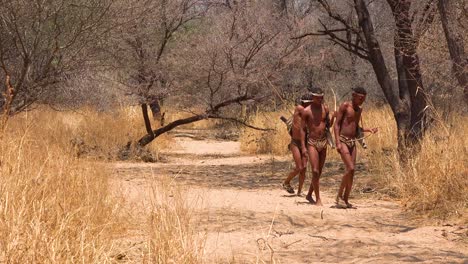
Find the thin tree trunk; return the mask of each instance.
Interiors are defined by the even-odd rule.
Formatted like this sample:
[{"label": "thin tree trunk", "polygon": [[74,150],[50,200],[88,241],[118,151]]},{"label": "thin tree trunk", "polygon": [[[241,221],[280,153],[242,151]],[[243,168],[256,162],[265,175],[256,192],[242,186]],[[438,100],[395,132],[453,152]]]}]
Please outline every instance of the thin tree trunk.
[{"label": "thin tree trunk", "polygon": [[142,112],[144,120],[146,130],[149,136],[153,136],[154,137],[153,131],[151,126],[151,122],[149,118],[148,111],[148,107],[146,103],[142,104],[141,103]]},{"label": "thin tree trunk", "polygon": [[16,94],[15,90],[10,81],[10,76],[6,72],[5,79],[5,91],[3,95],[5,101],[4,101],[2,106],[3,108],[0,126],[0,132],[1,136],[2,136],[7,123],[10,117],[11,113],[11,109],[13,101],[16,95]]},{"label": "thin tree trunk", "polygon": [[451,59],[453,64],[452,69],[455,76],[459,84],[462,88],[464,92],[464,100],[468,105],[468,73],[467,75],[468,60],[465,54],[464,47],[462,32],[457,26],[455,22],[456,4],[454,0],[438,0],[438,7],[449,51]]}]

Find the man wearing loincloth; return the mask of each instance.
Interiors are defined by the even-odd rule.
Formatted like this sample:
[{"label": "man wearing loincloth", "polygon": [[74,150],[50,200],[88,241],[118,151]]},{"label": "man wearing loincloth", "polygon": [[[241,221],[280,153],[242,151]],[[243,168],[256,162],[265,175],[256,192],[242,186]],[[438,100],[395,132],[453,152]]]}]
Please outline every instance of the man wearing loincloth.
[{"label": "man wearing loincloth", "polygon": [[[324,95],[323,90],[319,87],[311,89],[312,98],[312,102],[310,106],[304,110],[303,117],[308,130],[307,147],[309,159],[312,170],[312,180],[306,199],[310,202],[318,206],[322,206],[322,202],[320,196],[319,185],[319,181],[325,161],[326,157],[328,140],[327,139],[326,130],[327,124],[330,124],[330,116],[328,107],[323,103]],[[314,201],[312,197],[312,192],[315,192],[315,196],[316,200]]]},{"label": "man wearing loincloth", "polygon": [[305,146],[306,134],[306,127],[302,117],[304,110],[310,105],[312,96],[308,93],[301,96],[297,105],[296,105],[292,119],[292,123],[290,131],[291,141],[288,147],[292,154],[295,163],[295,167],[288,175],[282,186],[287,192],[293,194],[294,190],[291,185],[290,182],[295,176],[299,174],[299,184],[297,194],[299,196],[301,195],[302,187],[305,179],[305,175],[307,163],[307,151]]},{"label": "man wearing loincloth", "polygon": [[364,128],[359,128],[359,122],[362,112],[362,108],[361,106],[365,101],[367,93],[365,89],[361,87],[352,88],[352,100],[342,103],[337,112],[336,117],[336,121],[334,127],[334,131],[337,150],[341,157],[345,165],[345,171],[336,199],[336,206],[342,208],[350,208],[354,207],[349,202],[349,197],[352,187],[354,176],[357,151],[356,144],[358,133],[358,129],[362,129],[363,132],[377,133],[377,128],[368,129]]}]

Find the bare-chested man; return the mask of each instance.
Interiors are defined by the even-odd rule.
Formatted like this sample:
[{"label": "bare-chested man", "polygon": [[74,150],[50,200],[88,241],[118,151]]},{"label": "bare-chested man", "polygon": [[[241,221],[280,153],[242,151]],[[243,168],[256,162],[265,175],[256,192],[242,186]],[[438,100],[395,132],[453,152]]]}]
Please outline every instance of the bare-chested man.
[{"label": "bare-chested man", "polygon": [[[303,118],[305,122],[309,132],[307,140],[307,146],[309,159],[312,169],[312,179],[308,194],[307,194],[306,199],[310,202],[318,206],[322,206],[322,202],[320,196],[319,185],[319,181],[326,158],[328,139],[327,141],[326,130],[327,123],[329,124],[330,120],[329,109],[323,102],[323,98],[324,94],[322,88],[314,88],[311,90],[312,94],[312,104],[304,110]],[[312,192],[315,192],[315,196],[316,200],[314,201],[312,197]]]},{"label": "bare-chested man", "polygon": [[[336,142],[336,147],[345,165],[345,172],[336,199],[336,203],[337,207],[341,207],[352,208],[353,206],[349,202],[349,197],[352,187],[354,176],[356,159],[357,153],[356,140],[359,121],[361,117],[362,111],[361,105],[364,103],[367,93],[365,89],[361,87],[357,87],[353,88],[352,99],[353,100],[342,103],[336,115],[336,121],[334,127],[334,131]],[[363,132],[377,133],[377,128],[370,129],[362,128]]]},{"label": "bare-chested man", "polygon": [[297,195],[300,196],[301,194],[303,184],[305,179],[305,175],[307,163],[307,151],[305,146],[306,134],[306,128],[305,123],[302,118],[303,113],[304,109],[310,105],[312,96],[309,94],[305,94],[300,98],[300,102],[296,105],[293,116],[292,123],[291,132],[290,130],[291,137],[291,141],[288,147],[292,153],[295,164],[295,168],[289,173],[285,181],[283,182],[282,187],[289,193],[293,194],[294,190],[290,184],[290,182],[295,176],[299,174],[299,183]]}]

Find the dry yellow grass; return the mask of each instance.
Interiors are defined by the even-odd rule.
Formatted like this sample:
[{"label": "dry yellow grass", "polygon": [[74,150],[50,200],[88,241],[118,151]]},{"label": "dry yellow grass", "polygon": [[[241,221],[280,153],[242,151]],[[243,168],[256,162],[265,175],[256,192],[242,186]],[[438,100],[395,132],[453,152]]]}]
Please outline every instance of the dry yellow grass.
[{"label": "dry yellow grass", "polygon": [[382,108],[373,108],[366,111],[365,126],[374,127],[379,127],[379,133],[368,138],[369,151],[361,151],[360,155],[369,161],[371,171],[375,173],[386,186],[402,199],[403,203],[410,209],[420,212],[427,212],[433,215],[444,217],[452,215],[459,216],[465,214],[468,207],[468,172],[466,168],[468,161],[468,141],[466,137],[468,129],[465,125],[468,121],[468,117],[453,113],[448,121],[437,119],[432,128],[428,130],[421,144],[421,151],[408,159],[405,163],[400,163],[397,150],[396,125],[391,110],[387,107]]},{"label": "dry yellow grass", "polygon": [[248,153],[255,154],[265,154],[284,155],[289,153],[287,146],[290,141],[290,136],[284,123],[280,119],[280,115],[289,118],[292,114],[287,110],[283,110],[276,112],[260,112],[256,115],[252,117],[249,123],[258,127],[274,129],[271,131],[263,131],[246,128],[242,129],[240,136],[241,150]]},{"label": "dry yellow grass", "polygon": [[203,257],[205,237],[196,231],[193,214],[193,204],[189,207],[186,195],[179,187],[171,185],[170,181],[161,181],[157,186],[153,185],[152,191],[150,195],[151,199],[151,210],[148,223],[149,234],[147,243],[148,249],[145,258],[149,263],[202,263]]},{"label": "dry yellow grass", "polygon": [[108,185],[108,174],[103,167],[72,157],[63,147],[60,135],[50,134],[49,127],[54,124],[28,123],[9,128],[0,141],[0,263],[67,263],[71,262],[94,263],[108,261],[112,250],[111,234],[122,229],[118,215],[119,202],[111,198]]},{"label": "dry yellow grass", "polygon": [[[37,140],[42,140],[51,144],[59,144],[64,150],[68,150],[82,157],[102,159],[115,159],[118,151],[130,141],[136,141],[146,133],[140,109],[137,107],[131,107],[121,108],[113,112],[99,112],[93,109],[88,108],[80,109],[74,112],[58,112],[44,107],[34,111],[16,116],[9,121],[6,132],[14,134],[20,131],[33,130],[34,135]],[[146,147],[157,156],[160,151],[170,146],[172,140],[171,136],[164,133]]]},{"label": "dry yellow grass", "polygon": [[365,139],[368,146],[367,150],[359,148],[358,153],[359,159],[363,159],[369,162],[371,170],[375,170],[383,175],[385,170],[390,168],[393,161],[389,157],[393,158],[397,150],[397,132],[396,123],[393,117],[390,107],[365,107],[363,114],[363,121],[364,127],[371,128],[376,127],[379,129],[378,133],[371,135]]},{"label": "dry yellow grass", "polygon": [[[121,194],[112,190],[108,180],[110,172],[103,164],[76,157],[74,149],[70,147],[70,139],[79,136],[86,142],[98,145],[108,151],[118,143],[122,143],[139,133],[136,128],[138,113],[129,108],[112,116],[87,109],[76,113],[57,112],[42,109],[36,112],[25,113],[10,119],[7,128],[0,141],[0,263],[98,263],[115,262],[116,252],[123,252],[126,248],[120,248],[115,242],[121,240],[126,234],[125,230],[135,228],[131,222],[123,219],[129,215],[120,199]],[[203,239],[198,239],[191,222],[192,216],[179,190],[165,183],[152,191],[153,207],[148,214],[148,236],[143,259],[150,263],[200,263],[204,246]],[[109,129],[116,132],[108,134]]]}]

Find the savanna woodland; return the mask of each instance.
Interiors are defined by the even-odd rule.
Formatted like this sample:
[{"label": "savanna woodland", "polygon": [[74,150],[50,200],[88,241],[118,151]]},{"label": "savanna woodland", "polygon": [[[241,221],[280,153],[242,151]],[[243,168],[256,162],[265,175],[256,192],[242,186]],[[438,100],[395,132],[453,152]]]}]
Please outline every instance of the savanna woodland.
[{"label": "savanna woodland", "polygon": [[[0,0],[0,263],[375,263],[417,262],[434,263],[465,263],[468,254],[468,0],[17,0]],[[353,88],[358,86],[367,89],[367,100],[363,105],[362,126],[379,128],[377,134],[366,133],[367,150],[358,144],[354,183],[351,193],[354,208],[341,209],[334,207],[335,197],[346,168],[337,150],[329,147],[320,182],[323,206],[312,205],[303,197],[286,193],[280,185],[295,166],[288,147],[291,137],[280,116],[290,118],[298,99],[310,89],[320,87],[324,92],[324,102],[332,113],[351,98]],[[306,193],[315,170],[307,166],[304,188]]]}]

